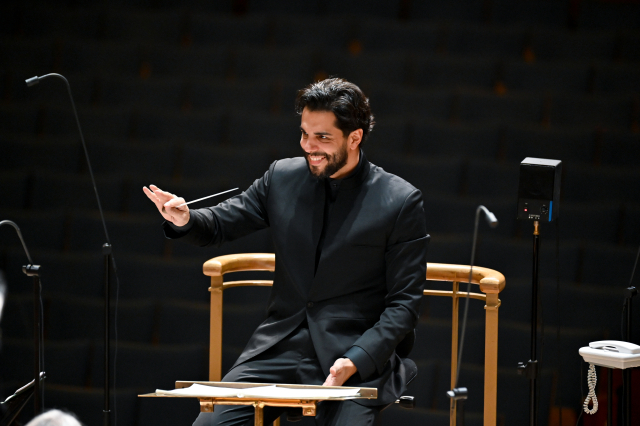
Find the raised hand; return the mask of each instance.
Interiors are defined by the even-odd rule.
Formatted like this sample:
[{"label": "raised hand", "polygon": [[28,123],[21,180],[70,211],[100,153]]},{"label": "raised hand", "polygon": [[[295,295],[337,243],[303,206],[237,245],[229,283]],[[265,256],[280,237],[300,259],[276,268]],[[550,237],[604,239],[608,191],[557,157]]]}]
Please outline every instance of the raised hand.
[{"label": "raised hand", "polygon": [[189,222],[190,215],[188,206],[175,207],[186,202],[184,199],[173,194],[162,190],[154,185],[150,185],[149,188],[143,186],[143,191],[147,196],[156,206],[163,218],[177,226],[184,226]]},{"label": "raised hand", "polygon": [[351,376],[357,372],[357,368],[349,358],[339,358],[330,369],[330,373],[323,384],[323,386],[342,386]]}]

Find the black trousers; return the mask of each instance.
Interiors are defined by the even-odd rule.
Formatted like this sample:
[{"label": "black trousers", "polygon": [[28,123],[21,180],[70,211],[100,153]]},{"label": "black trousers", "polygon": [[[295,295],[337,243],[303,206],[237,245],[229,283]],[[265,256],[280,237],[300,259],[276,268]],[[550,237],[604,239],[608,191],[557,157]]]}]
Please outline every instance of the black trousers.
[{"label": "black trousers", "polygon": [[[305,322],[284,339],[268,350],[229,371],[221,381],[232,382],[282,383],[297,384],[322,385],[330,372],[322,372]],[[316,425],[327,426],[373,426],[378,424],[382,407],[365,407],[353,401],[320,401],[318,405],[315,419]],[[233,406],[215,405],[213,413],[201,413],[192,426],[212,426],[216,425],[233,426],[252,426],[254,422],[254,408],[250,406]],[[272,422],[285,412],[287,408],[271,407],[264,407],[264,425]]]}]

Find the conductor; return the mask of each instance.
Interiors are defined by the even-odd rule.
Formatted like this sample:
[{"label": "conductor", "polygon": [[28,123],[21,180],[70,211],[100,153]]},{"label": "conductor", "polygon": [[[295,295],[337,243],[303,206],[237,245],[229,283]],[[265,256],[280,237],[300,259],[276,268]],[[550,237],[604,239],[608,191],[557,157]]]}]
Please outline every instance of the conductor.
[{"label": "conductor", "polygon": [[[368,99],[356,84],[337,78],[332,78],[311,84],[298,92],[294,110],[301,116],[301,157],[278,160],[244,192],[213,207],[190,210],[183,199],[152,185],[143,189],[165,219],[164,231],[167,238],[178,239],[201,246],[216,246],[268,227],[272,229],[276,267],[265,320],[255,331],[238,359],[222,381],[235,381],[340,386],[377,387],[379,397],[373,400],[325,401],[318,405],[316,423],[320,425],[372,425],[377,423],[381,409],[397,399],[405,389],[405,370],[394,349],[416,326],[426,273],[427,234],[421,192],[404,180],[369,162],[361,149],[374,125]],[[193,425],[253,425],[253,406],[218,406],[214,413],[201,413]],[[267,406],[264,411],[265,423],[275,420],[285,409]]]}]

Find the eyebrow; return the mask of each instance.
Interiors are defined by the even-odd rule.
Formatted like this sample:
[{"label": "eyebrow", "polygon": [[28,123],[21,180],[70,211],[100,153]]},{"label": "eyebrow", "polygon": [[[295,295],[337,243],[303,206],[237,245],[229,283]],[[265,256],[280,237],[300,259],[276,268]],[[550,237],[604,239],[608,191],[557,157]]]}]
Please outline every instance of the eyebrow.
[{"label": "eyebrow", "polygon": [[[313,134],[318,135],[327,135],[331,136],[331,133],[327,132],[316,132]],[[308,133],[301,127],[300,126],[300,130],[305,133]]]}]

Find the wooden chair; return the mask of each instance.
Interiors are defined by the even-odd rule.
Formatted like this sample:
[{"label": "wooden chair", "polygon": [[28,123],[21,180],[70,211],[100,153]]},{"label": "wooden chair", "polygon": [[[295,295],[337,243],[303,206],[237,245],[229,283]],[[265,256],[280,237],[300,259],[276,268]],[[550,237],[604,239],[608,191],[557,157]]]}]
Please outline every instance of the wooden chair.
[{"label": "wooden chair", "polygon": [[[231,287],[250,286],[272,286],[271,280],[249,280],[224,282],[224,275],[231,272],[250,271],[275,271],[275,255],[266,253],[248,253],[220,256],[209,260],[202,265],[204,274],[211,277],[210,295],[211,299],[209,381],[220,381],[222,376],[222,335],[223,291]],[[479,286],[480,292],[470,292],[470,298],[484,301],[486,314],[485,331],[484,426],[496,426],[497,385],[498,317],[500,304],[499,293],[505,288],[505,279],[503,274],[491,269],[480,267],[474,267],[471,283]],[[459,300],[465,298],[467,293],[459,288],[469,280],[469,265],[459,265],[428,263],[426,280],[452,282],[452,290],[424,290],[425,296],[444,296],[452,298],[451,381],[451,389],[455,384],[455,376],[457,368]],[[456,403],[452,399],[450,409],[450,426],[456,426]]]}]

